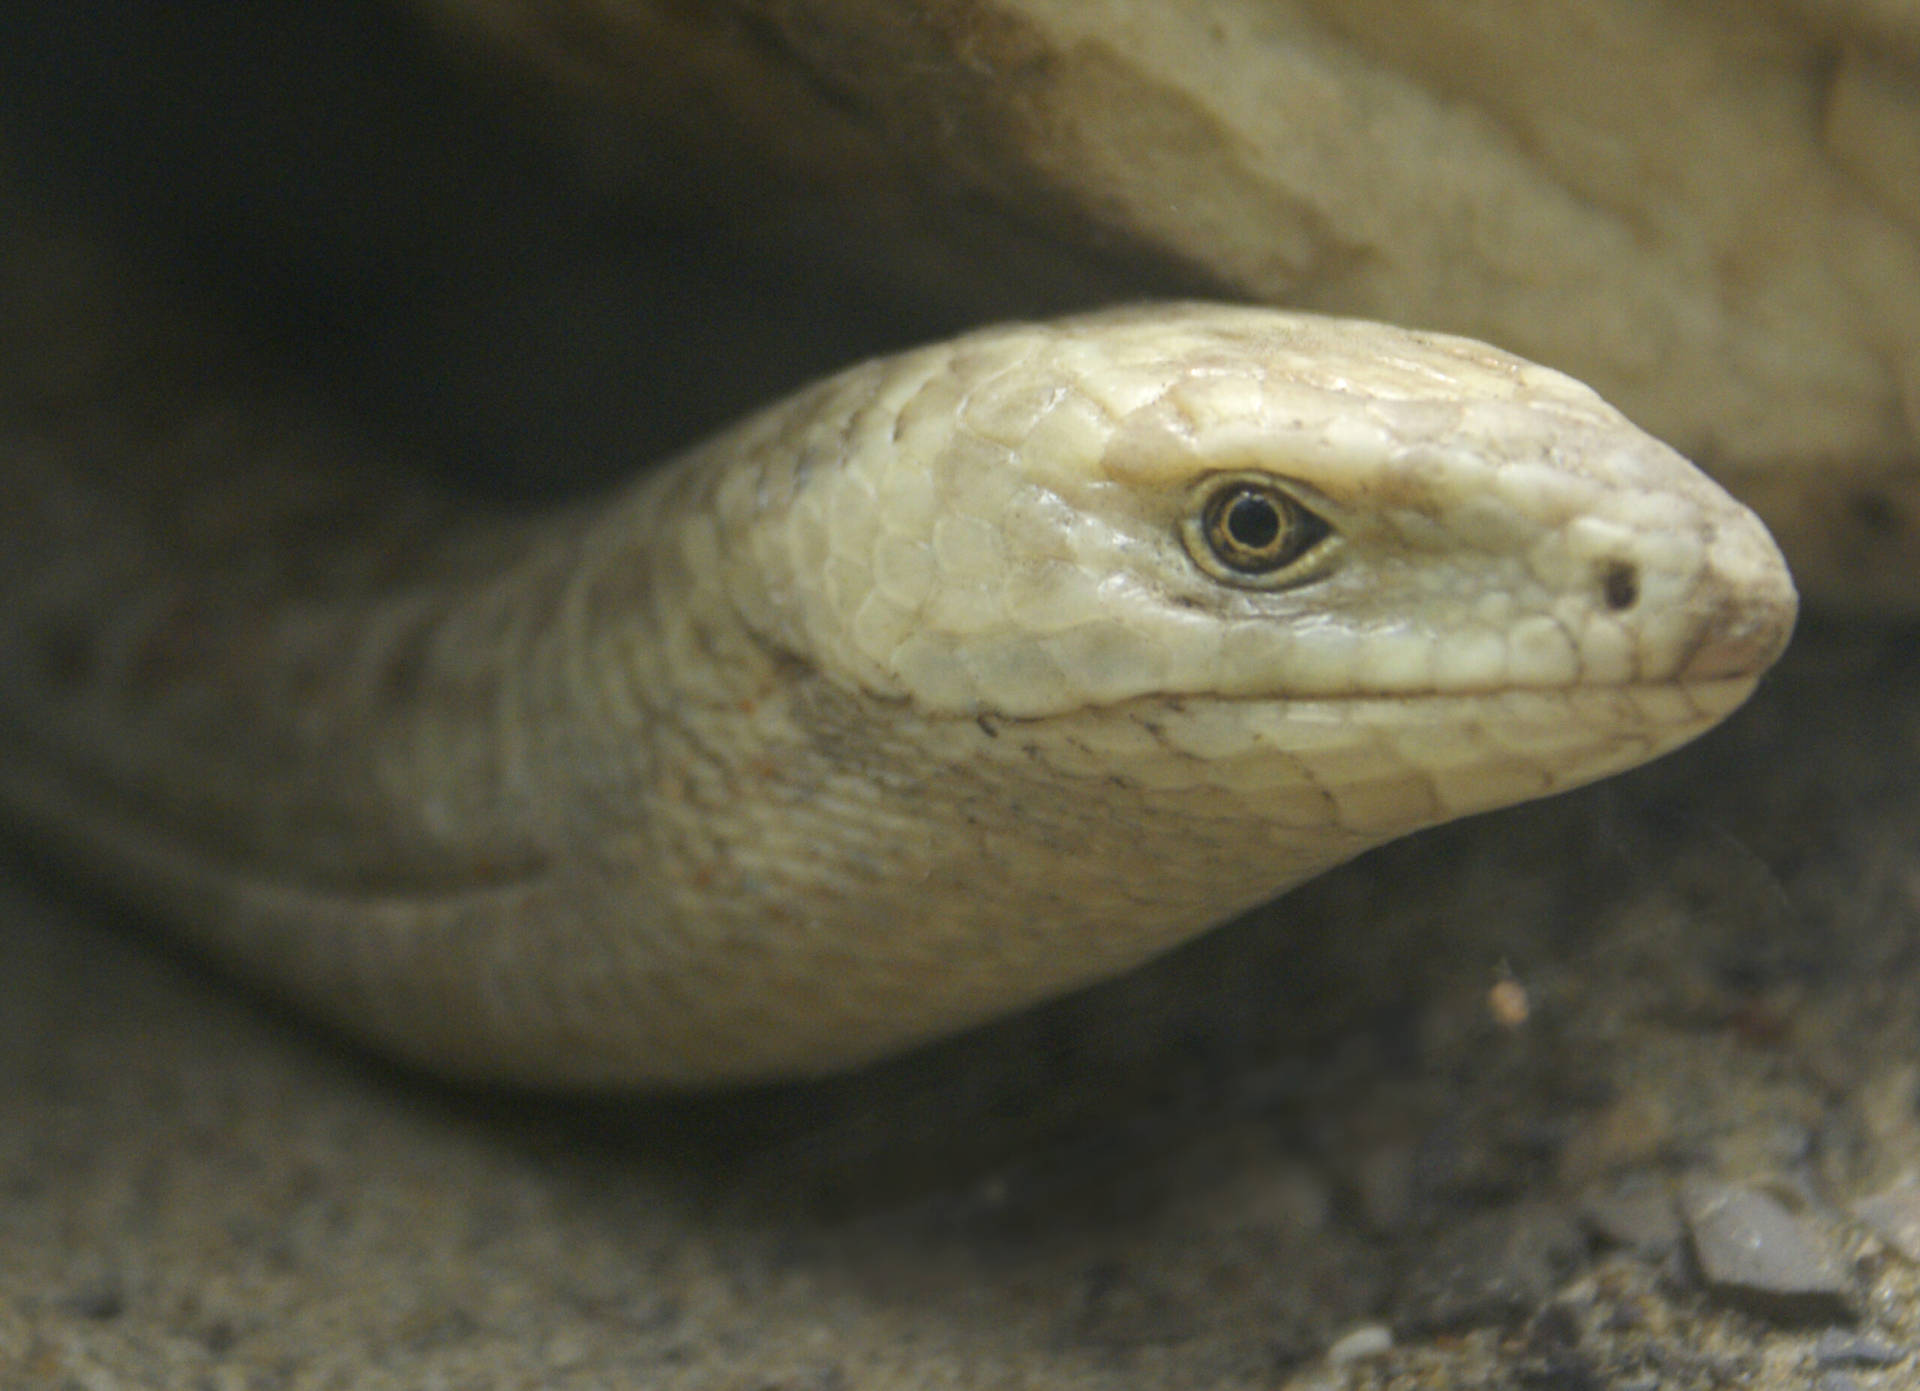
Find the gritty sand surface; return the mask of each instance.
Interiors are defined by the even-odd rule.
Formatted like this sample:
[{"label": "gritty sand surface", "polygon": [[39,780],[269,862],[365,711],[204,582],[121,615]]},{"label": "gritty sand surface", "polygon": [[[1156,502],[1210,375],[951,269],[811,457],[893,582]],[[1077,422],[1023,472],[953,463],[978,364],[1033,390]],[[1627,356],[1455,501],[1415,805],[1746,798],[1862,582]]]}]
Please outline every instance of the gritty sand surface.
[{"label": "gritty sand surface", "polygon": [[[1920,1381],[1920,1279],[1911,1263],[1846,1215],[1849,1202],[1920,1172],[1920,643],[1913,634],[1812,630],[1749,711],[1691,752],[1610,785],[1391,847],[1139,976],[865,1075],[829,1085],[696,1101],[580,1103],[448,1091],[363,1058],[177,958],[140,928],[14,857],[0,902],[0,1385],[31,1387],[1101,1388],[1720,1387],[1899,1387]],[[1690,1244],[1656,1234],[1644,1252],[1604,1241],[1581,1207],[1622,1191],[1666,1195],[1684,1179],[1739,1183],[1776,1196],[1838,1264],[1842,1289],[1795,1300],[1704,1287]],[[1336,1367],[1322,1356],[1343,1335],[1378,1323],[1394,1330],[1394,1350]],[[1497,1023],[1488,992],[1503,980],[1525,988],[1526,1022]]]}]

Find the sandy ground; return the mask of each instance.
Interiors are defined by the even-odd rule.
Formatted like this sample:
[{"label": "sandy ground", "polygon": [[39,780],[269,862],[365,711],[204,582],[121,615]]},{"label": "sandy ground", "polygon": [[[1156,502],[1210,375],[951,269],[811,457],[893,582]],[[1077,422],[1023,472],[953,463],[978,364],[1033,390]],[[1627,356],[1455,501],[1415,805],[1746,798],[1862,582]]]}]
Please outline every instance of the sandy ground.
[{"label": "sandy ground", "polygon": [[[692,1102],[583,1102],[449,1091],[387,1069],[226,986],[16,857],[0,898],[0,1385],[40,1387],[683,1387],[694,1388],[1123,1387],[1883,1387],[1920,1385],[1920,1275],[1846,1209],[1920,1169],[1920,644],[1913,635],[1812,629],[1751,710],[1692,751],[1617,783],[1389,848],[1141,975],[852,1080]],[[1836,1289],[1778,1297],[1703,1281],[1694,1245],[1667,1222],[1626,1245],[1595,1207],[1623,1192],[1667,1196],[1682,1179],[1726,1181],[1776,1196],[1839,1273]],[[1377,1341],[1390,1328],[1391,1351],[1335,1365],[1323,1354],[1349,1332]],[[1489,991],[1501,983],[1525,990],[1526,1022],[1495,1013]]]}]

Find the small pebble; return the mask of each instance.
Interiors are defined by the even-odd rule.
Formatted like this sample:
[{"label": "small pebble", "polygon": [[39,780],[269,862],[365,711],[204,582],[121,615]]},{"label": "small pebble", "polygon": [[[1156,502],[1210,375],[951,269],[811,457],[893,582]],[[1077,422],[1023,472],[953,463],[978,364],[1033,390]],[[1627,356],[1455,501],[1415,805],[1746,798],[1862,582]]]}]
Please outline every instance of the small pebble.
[{"label": "small pebble", "polygon": [[1834,1248],[1813,1228],[1767,1194],[1750,1187],[1694,1178],[1682,1186],[1680,1205],[1699,1268],[1710,1290],[1724,1301],[1764,1317],[1797,1322],[1845,1317],[1851,1289],[1846,1270]]},{"label": "small pebble", "polygon": [[1821,1367],[1830,1367],[1846,1365],[1885,1366],[1901,1361],[1909,1354],[1907,1349],[1868,1334],[1855,1334],[1843,1329],[1829,1329],[1821,1334],[1815,1345],[1814,1358]]},{"label": "small pebble", "polygon": [[1383,1325],[1370,1324],[1356,1327],[1335,1341],[1326,1351],[1325,1360],[1329,1365],[1338,1366],[1382,1355],[1392,1349],[1394,1340],[1390,1329]]},{"label": "small pebble", "polygon": [[1622,1247],[1652,1264],[1661,1261],[1679,1245],[1683,1233],[1672,1195],[1665,1185],[1657,1181],[1628,1182],[1614,1188],[1588,1194],[1579,1205],[1582,1222],[1593,1234],[1611,1245]]}]

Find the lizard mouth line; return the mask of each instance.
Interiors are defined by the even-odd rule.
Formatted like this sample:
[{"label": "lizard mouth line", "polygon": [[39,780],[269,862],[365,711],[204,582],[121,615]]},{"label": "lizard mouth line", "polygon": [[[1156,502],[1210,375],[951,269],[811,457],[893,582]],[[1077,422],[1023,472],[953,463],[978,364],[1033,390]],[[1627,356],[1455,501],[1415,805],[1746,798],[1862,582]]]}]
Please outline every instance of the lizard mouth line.
[{"label": "lizard mouth line", "polygon": [[[1703,714],[1725,711],[1745,700],[1761,678],[1757,675],[1664,681],[1580,682],[1530,685],[1518,684],[1453,687],[1411,687],[1401,690],[1370,690],[1347,693],[1228,693],[1196,692],[1128,697],[1105,704],[1082,707],[1083,713],[1116,712],[1146,706],[1174,714],[1204,706],[1281,707],[1350,714],[1360,710],[1387,711],[1461,704],[1561,700],[1588,702],[1622,699],[1641,701],[1682,698]],[[1028,716],[978,711],[950,714],[956,720],[985,721],[996,727],[1047,724],[1073,715]]]},{"label": "lizard mouth line", "polygon": [[1457,686],[1414,686],[1398,689],[1370,689],[1351,692],[1315,692],[1264,694],[1196,694],[1171,698],[1169,704],[1185,700],[1212,700],[1231,702],[1319,704],[1351,706],[1365,704],[1389,705],[1459,700],[1496,700],[1506,697],[1565,697],[1668,694],[1712,690],[1750,690],[1760,678],[1756,675],[1664,681],[1637,680],[1614,682],[1515,683]]}]

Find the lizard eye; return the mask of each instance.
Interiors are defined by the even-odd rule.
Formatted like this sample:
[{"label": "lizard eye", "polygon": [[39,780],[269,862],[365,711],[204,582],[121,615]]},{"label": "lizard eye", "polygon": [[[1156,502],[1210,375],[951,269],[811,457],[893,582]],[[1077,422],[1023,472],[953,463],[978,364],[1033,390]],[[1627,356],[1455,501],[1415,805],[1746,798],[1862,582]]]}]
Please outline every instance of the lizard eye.
[{"label": "lizard eye", "polygon": [[1183,524],[1183,539],[1193,560],[1215,578],[1246,587],[1282,588],[1310,577],[1302,563],[1332,534],[1332,527],[1271,477],[1260,474],[1238,474],[1207,480]]}]

